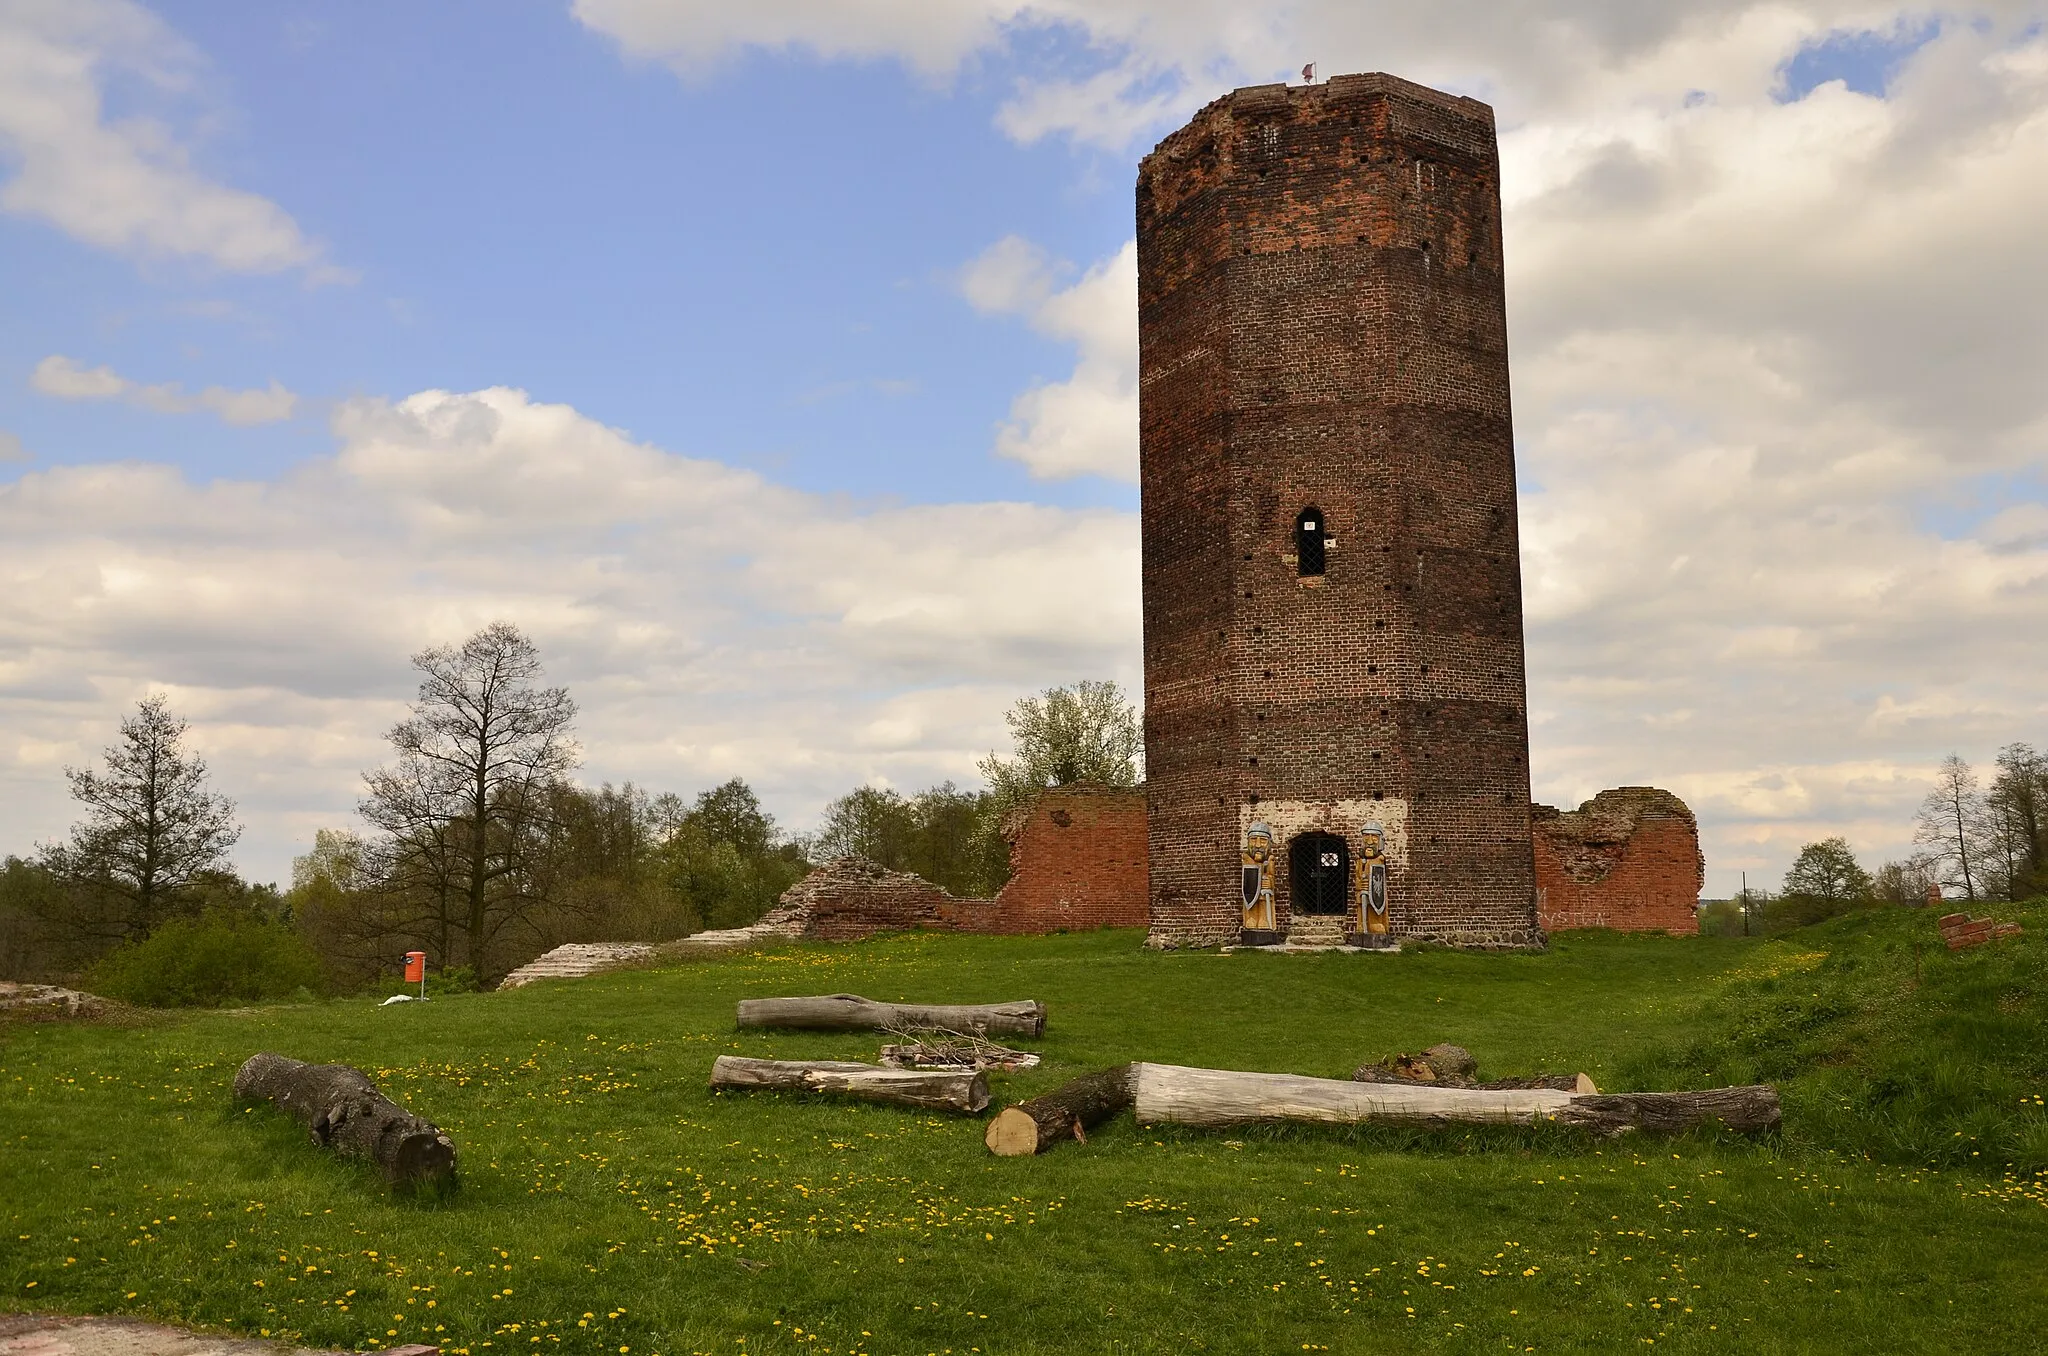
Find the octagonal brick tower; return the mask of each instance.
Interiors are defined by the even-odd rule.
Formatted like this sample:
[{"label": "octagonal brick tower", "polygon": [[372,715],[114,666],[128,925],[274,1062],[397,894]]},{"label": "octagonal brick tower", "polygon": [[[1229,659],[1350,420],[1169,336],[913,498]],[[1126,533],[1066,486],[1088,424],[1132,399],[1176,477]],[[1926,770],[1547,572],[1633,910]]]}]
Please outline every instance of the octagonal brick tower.
[{"label": "octagonal brick tower", "polygon": [[1137,187],[1140,304],[1142,549],[1151,944],[1168,946],[1304,938],[1374,943],[1407,935],[1466,945],[1537,945],[1515,478],[1510,416],[1497,147],[1491,108],[1382,74],[1240,89],[1208,106],[1143,160]]}]

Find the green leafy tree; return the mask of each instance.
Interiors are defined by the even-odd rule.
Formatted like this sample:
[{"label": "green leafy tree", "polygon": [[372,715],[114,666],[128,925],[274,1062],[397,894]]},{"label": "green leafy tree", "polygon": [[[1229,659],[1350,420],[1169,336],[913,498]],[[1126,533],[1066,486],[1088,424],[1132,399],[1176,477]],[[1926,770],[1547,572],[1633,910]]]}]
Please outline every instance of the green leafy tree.
[{"label": "green leafy tree", "polygon": [[356,832],[339,829],[319,829],[310,851],[293,859],[292,884],[284,899],[296,926],[321,959],[331,989],[350,992],[394,973],[395,962],[405,951],[424,946],[428,939],[417,931],[418,910],[400,893],[385,889],[375,875],[376,860],[367,841]]},{"label": "green leafy tree", "polygon": [[845,856],[859,856],[896,870],[908,870],[917,829],[915,813],[910,802],[895,790],[861,785],[829,804],[812,844],[812,854],[821,860]]},{"label": "green leafy tree", "polygon": [[68,889],[40,862],[11,855],[0,861],[0,974],[12,979],[48,983],[66,978],[104,947],[85,944],[66,920],[71,912]]},{"label": "green leafy tree", "polygon": [[759,919],[810,869],[802,845],[786,838],[744,781],[736,778],[701,794],[686,811],[676,802],[666,815],[668,826],[658,852],[664,884],[683,911],[683,930],[742,927]]},{"label": "green leafy tree", "polygon": [[994,797],[988,793],[963,791],[948,781],[912,796],[909,806],[915,828],[907,868],[961,897],[989,897],[1000,889],[1009,876],[1008,848],[1001,836]]},{"label": "green leafy tree", "polygon": [[1142,740],[1139,716],[1116,682],[1083,680],[1070,688],[1054,687],[1039,695],[1019,699],[1005,717],[1014,741],[1013,757],[1001,759],[993,751],[978,764],[1000,811],[1030,801],[1042,788],[1085,781],[1116,787],[1134,786],[1141,776]]},{"label": "green leafy tree", "polygon": [[950,781],[907,797],[887,788],[859,787],[831,803],[811,844],[812,855],[821,860],[850,855],[861,856],[893,870],[913,872],[960,897],[986,897],[999,889],[1008,876],[1007,849],[999,834],[997,801],[991,793],[963,791]]},{"label": "green leafy tree", "polygon": [[1872,879],[1858,862],[1845,838],[1834,836],[1803,847],[1785,878],[1783,894],[1844,905],[1867,900],[1873,895]]},{"label": "green leafy tree", "polygon": [[163,696],[153,694],[120,724],[120,742],[106,750],[104,771],[66,768],[73,798],[87,807],[85,817],[73,827],[69,842],[40,848],[41,864],[66,887],[68,926],[101,944],[142,940],[172,916],[197,911],[201,885],[226,873],[226,855],[240,834],[233,802],[208,789],[206,762],[185,747],[188,724],[173,714]]},{"label": "green leafy tree", "polygon": [[755,793],[744,780],[734,777],[721,785],[698,795],[687,816],[713,840],[729,844],[743,856],[762,857],[773,853],[782,841],[773,819],[763,810]]}]

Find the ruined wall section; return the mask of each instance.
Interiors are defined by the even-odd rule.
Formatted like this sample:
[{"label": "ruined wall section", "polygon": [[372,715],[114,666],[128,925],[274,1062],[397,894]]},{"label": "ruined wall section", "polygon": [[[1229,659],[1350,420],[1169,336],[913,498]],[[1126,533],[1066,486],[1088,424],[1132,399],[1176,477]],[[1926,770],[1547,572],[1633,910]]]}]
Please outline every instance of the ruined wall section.
[{"label": "ruined wall section", "polygon": [[777,907],[756,926],[765,932],[816,940],[851,941],[890,931],[920,930],[1019,935],[1109,927],[1142,927],[1147,921],[1145,796],[1142,790],[1077,785],[1048,789],[1027,809],[1014,811],[1002,829],[1010,847],[1012,878],[993,899],[961,899],[915,874],[893,871],[859,856],[840,857],[817,868],[783,895]]},{"label": "ruined wall section", "polygon": [[1076,785],[1045,790],[1028,811],[1014,812],[1003,830],[1009,845],[1012,876],[992,902],[995,918],[967,930],[1012,933],[1041,933],[1109,927],[1144,927],[1147,923],[1147,814],[1145,790]]},{"label": "ruined wall section", "polygon": [[1593,927],[1692,934],[1698,933],[1697,900],[1705,879],[1696,821],[1687,804],[1671,793],[1650,787],[1626,787],[1602,792],[1572,812],[1537,805],[1531,812],[1540,923],[1546,932]]},{"label": "ruined wall section", "polygon": [[[1470,944],[1537,942],[1530,838],[1523,640],[1496,149],[1491,109],[1387,76],[1365,74],[1314,86],[1245,88],[1211,104],[1144,160],[1138,182],[1142,561],[1153,944],[1195,946],[1235,940],[1243,923],[1238,862],[1244,824],[1261,819],[1260,807],[1375,802],[1407,827],[1402,857],[1390,863],[1389,895],[1395,934]],[[1325,520],[1326,572],[1301,576],[1293,536],[1298,513],[1313,505]],[[1286,843],[1274,845],[1284,900]]]}]

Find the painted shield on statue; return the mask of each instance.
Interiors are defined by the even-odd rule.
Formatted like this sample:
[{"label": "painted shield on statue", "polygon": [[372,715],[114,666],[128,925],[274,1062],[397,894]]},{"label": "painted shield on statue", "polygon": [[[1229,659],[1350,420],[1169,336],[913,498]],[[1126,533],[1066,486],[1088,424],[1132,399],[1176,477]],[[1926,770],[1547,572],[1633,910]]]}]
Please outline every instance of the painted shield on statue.
[{"label": "painted shield on statue", "polygon": [[1242,896],[1245,909],[1251,909],[1258,901],[1261,889],[1263,872],[1262,867],[1255,865],[1243,865],[1242,870]]},{"label": "painted shield on statue", "polygon": [[1387,907],[1387,876],[1386,867],[1383,863],[1375,862],[1369,868],[1367,899],[1371,918],[1384,927]]}]

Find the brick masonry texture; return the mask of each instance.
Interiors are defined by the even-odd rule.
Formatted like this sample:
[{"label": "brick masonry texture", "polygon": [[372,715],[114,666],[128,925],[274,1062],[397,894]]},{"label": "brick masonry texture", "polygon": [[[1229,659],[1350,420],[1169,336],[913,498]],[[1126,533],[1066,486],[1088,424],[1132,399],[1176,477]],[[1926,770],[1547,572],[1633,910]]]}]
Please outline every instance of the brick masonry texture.
[{"label": "brick masonry texture", "polygon": [[2020,924],[1999,922],[1988,918],[1974,918],[1964,913],[1943,915],[1938,921],[1938,927],[1948,948],[1953,951],[1970,948],[2021,934],[2023,930]]},{"label": "brick masonry texture", "polygon": [[783,895],[777,907],[756,926],[765,932],[821,940],[856,940],[879,932],[917,929],[999,934],[1037,934],[1104,927],[1141,927],[1147,923],[1145,798],[1142,791],[1079,785],[1047,789],[1028,810],[1013,812],[1002,828],[1010,850],[1012,878],[992,900],[962,899],[913,874],[892,871],[859,857],[842,857],[818,868]]},{"label": "brick masonry texture", "polygon": [[[1266,813],[1354,837],[1367,816],[1385,825],[1392,933],[1469,945],[1539,945],[1530,823],[1523,637],[1495,131],[1490,108],[1379,74],[1241,89],[1209,105],[1144,159],[1137,184],[1141,366],[1141,505],[1151,944],[1169,946],[1236,941],[1243,925],[1239,870],[1243,828]],[[1328,543],[1324,575],[1299,574],[1294,526],[1309,507]],[[1287,842],[1275,842],[1275,902],[1284,917],[1291,891]]]},{"label": "brick masonry texture", "polygon": [[1532,806],[1532,826],[1539,918],[1545,932],[1592,927],[1691,934],[1698,933],[1697,900],[1705,878],[1695,818],[1684,802],[1669,792],[1647,787],[1626,787],[1602,792],[1572,812]]}]

